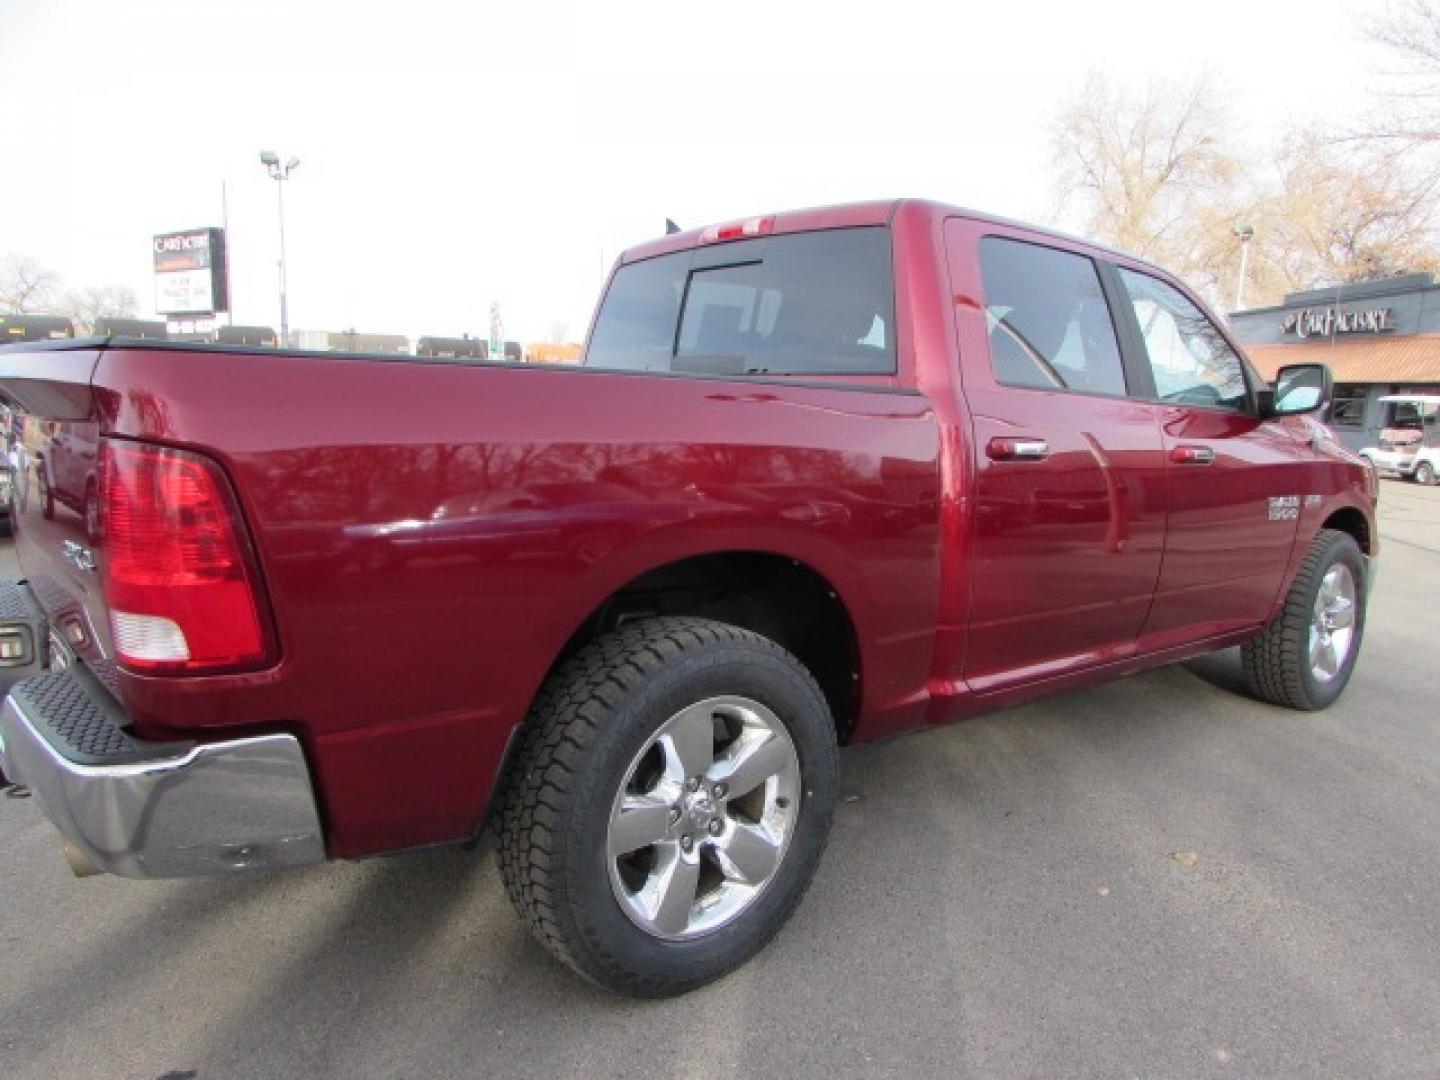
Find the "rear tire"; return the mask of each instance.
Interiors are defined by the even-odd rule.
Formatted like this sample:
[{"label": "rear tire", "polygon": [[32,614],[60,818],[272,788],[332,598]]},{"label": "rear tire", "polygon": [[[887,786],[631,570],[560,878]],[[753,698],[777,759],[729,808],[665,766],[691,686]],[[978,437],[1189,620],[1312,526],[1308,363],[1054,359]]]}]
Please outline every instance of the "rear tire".
[{"label": "rear tire", "polygon": [[[634,622],[595,641],[564,663],[545,685],[533,709],[505,799],[500,840],[501,869],[510,897],[529,930],[553,955],[586,979],[606,989],[632,996],[661,997],[685,993],[727,974],[753,956],[776,934],[802,898],[826,844],[839,789],[836,734],[826,701],[811,675],[793,656],[769,639],[727,624],[698,618],[666,617]],[[725,839],[745,828],[754,833],[776,818],[750,816],[753,797],[782,807],[784,823],[764,871],[745,876],[723,851]],[[698,731],[717,768],[729,762],[736,789],[752,792],[708,806],[709,780],[687,789],[687,778],[703,775],[688,764],[672,778],[672,758],[695,762],[699,744],[673,733]],[[660,837],[619,856],[616,823],[626,807],[656,799]],[[670,911],[683,913],[668,931],[643,919],[642,886],[655,889],[656,909],[666,907],[665,893],[681,875],[681,840],[696,883]],[[741,701],[780,725],[760,726],[759,742],[726,741],[726,717],[708,712]],[[746,787],[736,762],[759,745],[780,751],[783,768]],[[637,786],[636,768],[653,753],[649,782]],[[701,728],[676,728],[676,720],[692,714],[704,720]],[[728,899],[735,911],[713,927],[715,910]]]},{"label": "rear tire", "polygon": [[1414,471],[1414,478],[1416,482],[1424,486],[1432,486],[1435,482],[1436,474],[1433,466],[1428,462],[1420,462]]},{"label": "rear tire", "polygon": [[1313,711],[1330,706],[1348,685],[1362,642],[1365,617],[1367,576],[1365,558],[1353,536],[1336,530],[1324,529],[1313,540],[1279,613],[1259,636],[1242,645],[1242,660],[1248,689],[1258,699],[1298,710]]}]

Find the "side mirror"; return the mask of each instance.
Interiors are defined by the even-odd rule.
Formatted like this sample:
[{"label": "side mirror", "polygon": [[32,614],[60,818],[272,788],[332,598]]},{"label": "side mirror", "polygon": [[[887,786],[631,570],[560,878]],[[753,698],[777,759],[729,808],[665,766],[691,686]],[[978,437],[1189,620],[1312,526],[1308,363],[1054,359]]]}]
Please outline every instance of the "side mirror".
[{"label": "side mirror", "polygon": [[1333,379],[1328,365],[1319,363],[1305,363],[1284,366],[1278,370],[1273,390],[1262,395],[1262,413],[1272,417],[1310,413],[1320,410],[1330,402],[1333,391]]}]

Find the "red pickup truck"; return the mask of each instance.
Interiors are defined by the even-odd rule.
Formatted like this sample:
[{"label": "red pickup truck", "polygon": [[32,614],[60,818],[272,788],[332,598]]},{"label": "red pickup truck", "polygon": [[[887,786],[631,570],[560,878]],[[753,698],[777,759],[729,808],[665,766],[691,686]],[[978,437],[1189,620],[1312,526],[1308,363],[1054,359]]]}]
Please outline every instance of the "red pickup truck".
[{"label": "red pickup truck", "polygon": [[611,276],[578,369],[108,340],[14,347],[0,352],[0,392],[23,415],[13,452],[16,538],[26,577],[0,595],[0,670],[10,688],[0,715],[0,768],[57,825],[74,868],[140,877],[230,873],[473,840],[496,823],[502,873],[523,920],[556,956],[599,985],[642,996],[683,992],[731,970],[764,945],[796,906],[821,857],[837,800],[838,748],[1239,644],[1254,693],[1281,706],[1321,709],[1341,694],[1357,659],[1376,544],[1374,477],[1313,418],[1331,390],[1323,365],[1296,365],[1265,386],[1223,327],[1183,285],[1156,267],[1092,244],[929,202],[902,200],[778,214],[668,236],[624,253]]}]

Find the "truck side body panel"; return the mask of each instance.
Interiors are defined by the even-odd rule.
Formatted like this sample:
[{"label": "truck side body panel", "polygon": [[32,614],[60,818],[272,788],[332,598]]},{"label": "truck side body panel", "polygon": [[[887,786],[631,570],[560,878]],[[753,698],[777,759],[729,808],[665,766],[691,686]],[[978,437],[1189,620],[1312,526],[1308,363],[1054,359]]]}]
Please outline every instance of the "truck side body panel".
[{"label": "truck side body panel", "polygon": [[119,676],[120,692],[141,733],[155,738],[232,725],[276,724],[298,728],[314,758],[336,854],[350,855],[460,837],[476,828],[507,741],[565,643],[608,596],[647,570],[696,555],[739,550],[771,552],[801,561],[829,581],[850,613],[861,645],[863,712],[880,716],[911,707],[929,669],[939,554],[939,437],[930,404],[918,393],[763,382],[168,351],[105,352],[94,381],[104,428],[112,435],[200,449],[219,460],[232,478],[259,554],[282,653],[278,667],[249,675],[195,678]]}]

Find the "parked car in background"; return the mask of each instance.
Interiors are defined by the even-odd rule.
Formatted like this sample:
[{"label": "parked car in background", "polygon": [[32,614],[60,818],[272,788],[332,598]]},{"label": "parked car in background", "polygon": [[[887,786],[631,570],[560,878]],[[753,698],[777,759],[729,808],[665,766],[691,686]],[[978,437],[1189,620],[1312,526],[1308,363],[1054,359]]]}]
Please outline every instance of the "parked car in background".
[{"label": "parked car in background", "polygon": [[1424,485],[1434,484],[1440,475],[1440,403],[1440,395],[1398,394],[1380,397],[1378,401],[1395,406],[1397,423],[1382,431],[1379,446],[1362,448],[1359,454],[1379,472],[1413,480]]},{"label": "parked car in background", "polygon": [[[0,637],[20,643],[0,677],[14,684],[0,711],[0,767],[57,826],[74,867],[142,878],[232,873],[468,841],[493,822],[506,886],[526,925],[555,957],[602,987],[646,997],[682,993],[723,975],[760,950],[796,909],[821,859],[839,798],[839,749],[1238,644],[1251,693],[1282,707],[1321,710],[1342,694],[1358,659],[1377,541],[1374,473],[1312,418],[1330,397],[1328,368],[1303,363],[1261,383],[1219,321],[1176,279],[1147,262],[1074,239],[931,202],[903,200],[782,213],[677,233],[623,253],[606,287],[580,367],[250,351],[138,340],[0,350],[0,391],[23,415],[18,550],[27,581],[8,585]],[[95,528],[80,492],[98,478]]]},{"label": "parked car in background", "polygon": [[44,518],[54,518],[58,505],[67,507],[82,516],[86,539],[93,542],[99,539],[100,517],[99,468],[99,439],[93,424],[54,421],[46,425],[44,451],[35,455],[34,466],[35,490],[40,512]]}]

